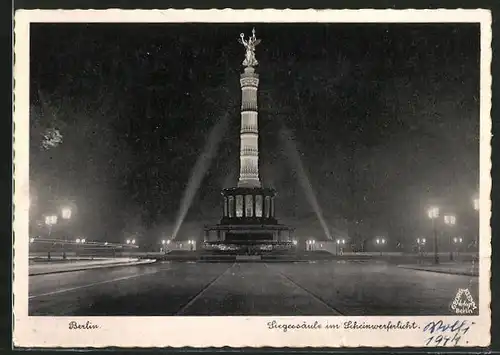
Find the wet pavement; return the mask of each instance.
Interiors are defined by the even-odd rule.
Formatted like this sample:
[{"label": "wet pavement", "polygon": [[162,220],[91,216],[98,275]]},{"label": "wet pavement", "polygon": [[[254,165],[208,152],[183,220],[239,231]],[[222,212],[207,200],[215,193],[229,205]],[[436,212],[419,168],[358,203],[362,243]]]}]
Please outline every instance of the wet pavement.
[{"label": "wet pavement", "polygon": [[110,316],[231,315],[279,315],[283,316],[304,315],[420,315],[451,314],[450,306],[459,288],[469,288],[477,306],[478,300],[478,278],[400,268],[383,262],[326,261],[322,262],[276,263],[177,263],[171,262],[33,276],[29,276],[29,315],[78,316]]}]

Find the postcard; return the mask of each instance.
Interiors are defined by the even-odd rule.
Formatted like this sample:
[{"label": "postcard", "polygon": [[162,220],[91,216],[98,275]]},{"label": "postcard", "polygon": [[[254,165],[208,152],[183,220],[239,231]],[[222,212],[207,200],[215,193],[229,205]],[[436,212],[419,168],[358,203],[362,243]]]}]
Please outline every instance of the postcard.
[{"label": "postcard", "polygon": [[232,10],[20,10],[15,13],[14,42],[14,93],[13,334],[15,347],[68,348],[139,347],[484,347],[490,345],[491,165],[491,13],[487,10]]}]

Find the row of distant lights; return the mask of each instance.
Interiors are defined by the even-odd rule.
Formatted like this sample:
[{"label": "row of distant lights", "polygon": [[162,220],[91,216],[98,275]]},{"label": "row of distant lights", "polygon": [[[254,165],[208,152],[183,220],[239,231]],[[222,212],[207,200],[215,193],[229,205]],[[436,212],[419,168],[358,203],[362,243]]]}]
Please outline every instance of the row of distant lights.
[{"label": "row of distant lights", "polygon": [[[81,238],[78,238],[74,241],[78,244],[82,244],[86,242],[86,239],[85,238],[79,239]],[[34,243],[35,239],[36,238],[32,237],[30,239],[30,243]],[[104,244],[107,245],[107,242]]]},{"label": "row of distant lights", "polygon": [[[86,239],[84,238],[78,238],[75,240],[76,244],[82,244],[86,243]],[[136,242],[135,239],[131,239],[133,240],[127,240],[126,243],[129,244],[135,245]],[[30,243],[34,243],[35,242],[35,238],[33,237],[30,238]],[[108,242],[104,242],[104,244],[106,247],[109,243]]]},{"label": "row of distant lights", "polygon": [[[171,240],[162,240],[161,243],[162,245],[166,245],[164,244],[169,245],[171,242]],[[195,240],[189,240],[186,242],[190,245],[194,245],[195,244]]]},{"label": "row of distant lights", "polygon": [[[305,242],[309,245],[314,244],[316,244],[316,240],[312,239],[314,240],[307,240],[307,242]],[[345,244],[345,239],[337,239],[336,242],[338,244]],[[293,242],[296,246],[297,242],[296,240],[295,240]]]},{"label": "row of distant lights", "polygon": [[[307,240],[306,244],[311,245],[316,244],[316,240],[312,239],[314,240]],[[345,239],[337,239],[336,242],[338,244],[345,244]],[[296,246],[297,242],[295,239],[293,242],[294,246],[295,244]]]}]

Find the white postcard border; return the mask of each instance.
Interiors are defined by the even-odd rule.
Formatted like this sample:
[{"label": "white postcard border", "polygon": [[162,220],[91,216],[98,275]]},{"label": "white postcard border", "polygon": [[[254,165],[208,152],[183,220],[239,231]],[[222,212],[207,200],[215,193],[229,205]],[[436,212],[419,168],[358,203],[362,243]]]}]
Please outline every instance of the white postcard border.
[{"label": "white postcard border", "polygon": [[[14,346],[21,347],[219,347],[227,346],[234,347],[352,347],[359,346],[382,347],[423,347],[429,335],[422,331],[426,323],[433,321],[450,322],[468,320],[475,323],[463,337],[458,346],[488,346],[490,342],[491,313],[490,309],[491,203],[490,199],[491,183],[491,117],[491,13],[487,10],[312,10],[228,10],[126,10],[112,9],[108,10],[19,10],[15,13],[14,118],[14,159],[13,228],[14,232],[13,301],[13,326]],[[427,23],[481,23],[480,162],[480,237],[479,316],[365,317],[79,317],[28,317],[28,282],[29,158],[29,25],[34,22],[100,22],[169,23],[198,22],[225,23],[248,22],[253,23],[274,22],[291,23],[298,22],[367,23],[388,22]],[[318,322],[322,324],[340,324],[347,320],[377,324],[402,321],[416,322],[420,329],[414,330],[308,330],[269,330],[266,323],[273,321],[297,324]],[[75,319],[86,320],[99,325],[100,329],[89,331],[68,330],[68,322]]]}]

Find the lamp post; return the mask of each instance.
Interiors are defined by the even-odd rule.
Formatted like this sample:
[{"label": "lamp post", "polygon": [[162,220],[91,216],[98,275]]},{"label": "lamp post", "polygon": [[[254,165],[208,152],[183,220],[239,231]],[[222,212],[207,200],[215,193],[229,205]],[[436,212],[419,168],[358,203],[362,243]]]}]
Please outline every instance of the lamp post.
[{"label": "lamp post", "polygon": [[342,251],[342,247],[339,245],[344,245],[345,243],[345,239],[337,239],[336,242],[336,255],[339,255],[339,250],[343,255]]},{"label": "lamp post", "polygon": [[[63,207],[61,210],[61,215],[62,219],[66,220],[70,220],[72,216],[72,209],[69,207]],[[63,259],[66,259],[66,252],[64,244],[63,247]]]},{"label": "lamp post", "polygon": [[455,247],[457,251],[457,255],[458,257],[459,253],[461,246],[463,242],[463,238],[461,237],[454,237],[453,240],[454,245],[455,243]]},{"label": "lamp post", "polygon": [[376,241],[377,247],[378,247],[380,252],[380,256],[382,256],[382,250],[383,244],[384,246],[386,242],[385,238],[381,237],[377,237],[375,243]]},{"label": "lamp post", "polygon": [[417,246],[419,259],[417,260],[422,261],[424,254],[425,246],[426,242],[426,238],[417,238]]},{"label": "lamp post", "polygon": [[[445,215],[444,218],[444,222],[446,226],[453,227],[456,223],[456,217],[453,215]],[[453,251],[452,238],[452,234],[451,232],[449,236],[450,246],[450,261],[453,261]]]},{"label": "lamp post", "polygon": [[[52,231],[52,229],[53,225],[57,224],[58,219],[57,215],[47,215],[49,216],[45,216],[45,223],[48,227],[48,238],[50,238]],[[48,252],[47,253],[48,259],[50,262],[51,258],[51,250],[55,243],[53,243],[50,247]]]},{"label": "lamp post", "polygon": [[52,226],[56,224],[57,224],[58,219],[57,215],[47,215],[49,216],[45,216],[45,224],[48,226],[49,230],[48,237],[50,238],[52,230]]},{"label": "lamp post", "polygon": [[75,240],[76,244],[76,251],[75,253],[78,258],[80,254],[80,243],[81,243],[83,239],[78,238]]},{"label": "lamp post", "polygon": [[429,218],[431,219],[432,223],[433,232],[434,240],[434,262],[435,264],[439,264],[438,248],[438,243],[436,227],[435,221],[439,216],[439,208],[437,207],[430,207],[427,212]]}]

